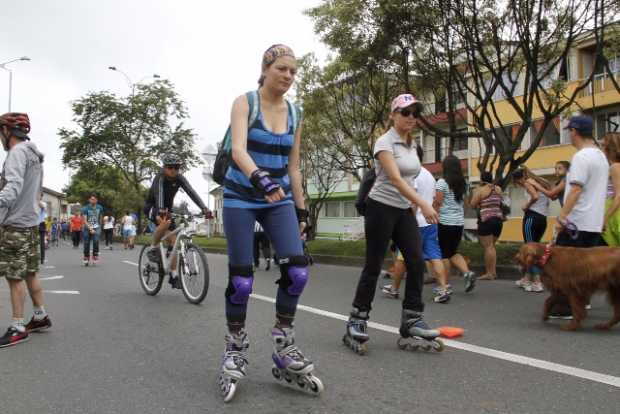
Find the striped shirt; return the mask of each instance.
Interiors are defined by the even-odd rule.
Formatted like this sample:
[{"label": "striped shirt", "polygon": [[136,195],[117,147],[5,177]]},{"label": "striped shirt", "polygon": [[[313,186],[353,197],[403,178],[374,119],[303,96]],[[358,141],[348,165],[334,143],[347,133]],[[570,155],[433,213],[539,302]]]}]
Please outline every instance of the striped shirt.
[{"label": "striped shirt", "polygon": [[443,193],[444,197],[443,202],[439,210],[439,223],[445,225],[460,226],[464,226],[464,216],[463,199],[459,203],[455,198],[455,196],[445,179],[441,178],[436,182],[436,191]]},{"label": "striped shirt", "polygon": [[265,127],[263,115],[259,108],[259,113],[255,122],[248,128],[247,143],[247,152],[259,168],[270,173],[272,179],[281,186],[285,194],[285,199],[274,203],[269,203],[265,200],[263,192],[253,187],[248,178],[233,161],[228,169],[224,181],[224,208],[267,208],[293,203],[290,181],[288,173],[289,156],[294,142],[294,127],[292,117],[289,110],[288,119],[288,131],[283,134],[277,134],[270,131]]},{"label": "striped shirt", "polygon": [[497,192],[494,187],[493,187],[489,195],[480,202],[480,213],[481,221],[485,222],[490,219],[495,218],[504,218],[500,207],[502,200],[502,195]]}]

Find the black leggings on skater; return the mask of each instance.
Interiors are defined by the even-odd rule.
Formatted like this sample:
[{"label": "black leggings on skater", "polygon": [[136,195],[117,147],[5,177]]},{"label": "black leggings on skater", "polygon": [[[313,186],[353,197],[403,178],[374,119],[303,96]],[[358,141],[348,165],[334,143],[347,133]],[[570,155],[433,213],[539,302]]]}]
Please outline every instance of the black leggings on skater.
[{"label": "black leggings on skater", "polygon": [[424,312],[424,305],[422,301],[423,276],[424,262],[422,256],[421,241],[417,221],[411,209],[403,209],[390,206],[369,198],[367,204],[365,218],[366,252],[366,262],[358,283],[353,306],[363,312],[370,311],[375,294],[377,282],[390,240],[393,240],[403,256],[407,271],[407,275],[404,300],[402,305],[404,309],[420,312]]}]

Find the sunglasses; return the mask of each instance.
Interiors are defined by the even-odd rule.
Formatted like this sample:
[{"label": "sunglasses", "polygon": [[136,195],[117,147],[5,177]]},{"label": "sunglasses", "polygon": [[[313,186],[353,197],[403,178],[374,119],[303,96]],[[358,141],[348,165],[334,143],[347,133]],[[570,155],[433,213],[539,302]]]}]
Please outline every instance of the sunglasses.
[{"label": "sunglasses", "polygon": [[165,168],[177,170],[180,170],[181,166],[179,165],[166,165]]},{"label": "sunglasses", "polygon": [[417,110],[406,109],[402,109],[398,111],[402,116],[407,117],[412,116],[415,118],[417,118],[419,114],[419,111]]}]

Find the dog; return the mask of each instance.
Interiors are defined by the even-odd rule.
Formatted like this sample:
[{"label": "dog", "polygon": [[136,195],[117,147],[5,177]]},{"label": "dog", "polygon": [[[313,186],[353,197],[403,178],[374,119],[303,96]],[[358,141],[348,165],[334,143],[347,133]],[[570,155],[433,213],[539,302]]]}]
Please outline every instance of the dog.
[{"label": "dog", "polygon": [[557,302],[560,293],[566,295],[572,309],[573,319],[570,323],[564,325],[560,328],[569,331],[573,331],[580,328],[582,322],[586,316],[585,306],[593,294],[598,291],[607,291],[608,299],[613,308],[613,316],[609,321],[596,325],[597,329],[607,330],[620,321],[620,248],[614,247],[603,247],[581,248],[554,246],[549,247],[540,243],[528,243],[521,246],[515,258],[516,262],[520,264],[523,270],[536,266],[541,269],[541,280],[544,286],[551,292],[551,296],[545,301],[542,320],[546,321],[549,317],[549,312],[553,304]]}]

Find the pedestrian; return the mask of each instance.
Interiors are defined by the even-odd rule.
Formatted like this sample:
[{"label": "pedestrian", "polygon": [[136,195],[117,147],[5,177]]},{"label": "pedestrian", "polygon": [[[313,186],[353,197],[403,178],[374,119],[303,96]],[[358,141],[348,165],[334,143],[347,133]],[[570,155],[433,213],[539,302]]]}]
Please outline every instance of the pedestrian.
[{"label": "pedestrian", "polygon": [[485,274],[481,275],[477,280],[493,280],[497,278],[496,261],[497,263],[496,244],[501,234],[503,226],[503,214],[501,209],[502,199],[502,189],[493,183],[492,173],[486,171],[481,173],[481,185],[473,192],[470,204],[471,208],[479,208],[478,227],[478,239],[484,250]]},{"label": "pedestrian", "polygon": [[[526,200],[522,207],[524,214],[522,225],[522,229],[523,239],[525,243],[533,242],[537,243],[540,242],[547,228],[547,216],[549,213],[549,198],[543,193],[537,190],[535,186],[536,181],[528,176],[524,169],[518,169],[512,174],[513,181],[516,185],[523,188]],[[526,270],[522,278],[515,283],[528,292],[543,292],[544,288],[540,279],[540,267],[534,266]]]},{"label": "pedestrian", "polygon": [[66,217],[62,219],[61,226],[61,236],[63,241],[67,239],[66,238],[69,233],[69,224],[67,221]]},{"label": "pedestrian", "polygon": [[[451,288],[447,283],[447,276],[442,260],[442,256],[438,240],[438,233],[437,224],[429,224],[424,217],[420,209],[416,209],[416,219],[418,224],[422,247],[423,257],[430,274],[435,276],[438,285],[434,288],[434,302],[439,303],[446,303],[450,300]],[[421,166],[419,175],[415,179],[415,188],[419,195],[431,206],[435,195],[435,188],[436,182],[434,177],[425,167]],[[399,298],[399,290],[401,281],[406,271],[405,262],[401,252],[399,253],[392,276],[392,284],[384,286],[382,290],[388,297]],[[417,149],[417,154],[420,162],[423,162],[423,149],[418,144]]]},{"label": "pedestrian", "polygon": [[254,254],[254,265],[255,269],[258,269],[260,264],[260,256],[261,252],[262,252],[266,265],[265,271],[270,271],[271,261],[271,248],[269,239],[263,229],[260,223],[256,222],[254,230],[254,246],[253,250]]},{"label": "pedestrian", "polygon": [[125,215],[122,219],[122,233],[124,249],[126,250],[131,247],[131,242],[133,231],[133,223],[134,219],[128,210]]},{"label": "pedestrian", "polygon": [[[0,116],[0,138],[4,149],[7,153],[0,181],[0,248],[0,277],[6,278],[9,285],[12,309],[12,322],[6,332],[0,339],[0,347],[15,345],[29,339],[29,332],[50,328],[52,323],[44,308],[43,293],[37,274],[39,267],[39,252],[38,227],[40,220],[40,200],[43,176],[43,156],[29,139],[30,122],[26,113],[9,113]],[[33,318],[24,326],[25,286],[27,286],[33,305]]]},{"label": "pedestrian", "polygon": [[112,251],[113,245],[113,240],[114,222],[114,218],[111,214],[103,217],[103,228],[105,239],[105,247]]},{"label": "pedestrian", "polygon": [[356,352],[362,354],[366,352],[368,338],[367,323],[375,294],[377,282],[390,241],[392,239],[402,254],[407,272],[405,295],[402,306],[400,333],[404,346],[413,346],[421,341],[425,347],[434,345],[439,332],[430,328],[423,318],[424,304],[422,300],[423,278],[423,260],[422,243],[414,209],[418,208],[428,224],[437,224],[438,214],[433,208],[415,189],[415,179],[420,174],[421,164],[417,154],[416,144],[411,135],[422,106],[412,94],[402,94],[393,99],[391,105],[389,130],[376,141],[373,150],[376,178],[366,200],[364,221],[366,244],[366,259],[357,287],[349,320],[347,322],[344,343]]},{"label": "pedestrian", "polygon": [[76,249],[79,247],[83,225],[83,219],[77,210],[73,215],[70,220],[70,229],[72,238],[73,248]]},{"label": "pedestrian", "polygon": [[570,162],[563,160],[557,162],[555,165],[555,174],[557,178],[555,185],[550,187],[546,185],[544,181],[541,181],[540,177],[534,175],[527,169],[527,173],[535,179],[532,183],[537,190],[545,195],[551,200],[557,200],[563,208],[564,197],[566,186],[566,176],[570,167]]},{"label": "pedestrian", "polygon": [[[98,202],[97,196],[93,192],[88,199],[88,204],[82,208],[81,213],[84,218],[84,224],[82,234],[84,244],[83,249],[84,256],[83,259],[83,264],[87,266],[92,259],[93,264],[97,264],[99,260],[99,242],[101,231],[103,208]],[[92,240],[92,257],[90,246]]]},{"label": "pedestrian", "polygon": [[442,177],[436,182],[436,197],[433,205],[439,212],[438,236],[444,264],[448,277],[451,273],[451,265],[455,266],[463,276],[465,284],[465,292],[470,292],[474,289],[476,280],[475,275],[469,268],[467,262],[462,255],[457,251],[462,238],[464,229],[464,203],[467,190],[467,184],[463,174],[459,158],[449,154],[442,162]]},{"label": "pedestrian", "polygon": [[52,224],[51,227],[51,239],[52,245],[56,246],[57,247],[59,246],[60,232],[61,231],[60,227],[60,223],[59,223],[57,218],[53,218]]},{"label": "pedestrian", "polygon": [[[225,297],[228,331],[219,379],[224,400],[228,401],[234,396],[237,381],[246,376],[249,342],[245,327],[248,300],[253,287],[253,231],[255,222],[259,222],[269,236],[279,260],[281,277],[278,281],[275,321],[271,334],[274,350],[272,355],[275,365],[272,372],[276,378],[292,378],[292,385],[304,385],[301,389],[317,394],[324,389],[319,379],[313,375],[314,365],[295,344],[293,324],[299,299],[309,278],[306,258],[303,253],[299,229],[307,224],[308,214],[306,209],[300,169],[301,121],[299,108],[285,99],[285,95],[294,82],[297,64],[293,51],[285,45],[273,45],[264,53],[258,91],[245,94],[234,100],[231,117],[232,145],[232,161],[227,170],[224,185],[223,219],[228,248],[229,276]],[[250,117],[256,120],[249,124]]]},{"label": "pedestrian", "polygon": [[[556,244],[560,246],[570,246],[580,248],[594,247],[601,243],[601,237],[605,216],[605,202],[607,190],[609,171],[609,163],[593,137],[593,122],[591,117],[580,115],[570,118],[567,127],[572,144],[577,150],[571,161],[571,165],[566,179],[567,187],[564,199],[564,205],[556,221],[555,228],[557,235]],[[566,296],[556,292],[556,299],[551,305],[549,317],[553,318],[572,319],[571,305]]]},{"label": "pedestrian", "polygon": [[607,193],[606,208],[603,237],[605,242],[610,246],[620,247],[620,133],[607,133],[604,138],[604,152],[610,164],[609,180]]}]

